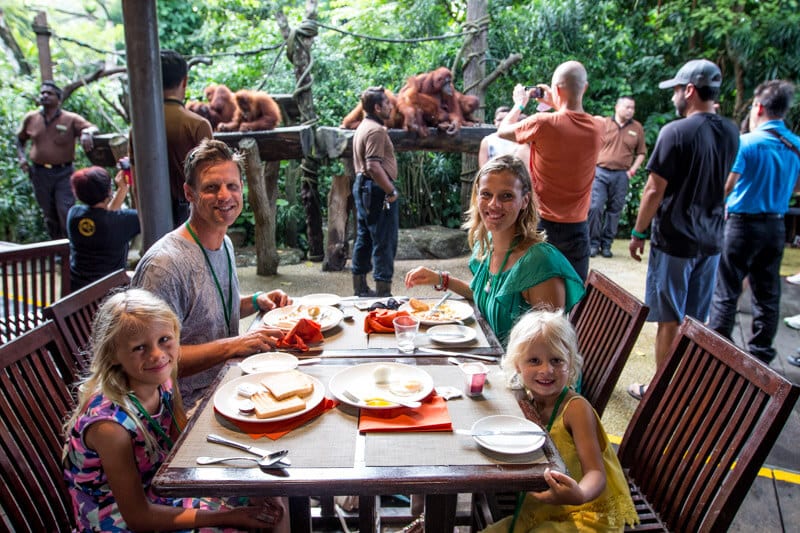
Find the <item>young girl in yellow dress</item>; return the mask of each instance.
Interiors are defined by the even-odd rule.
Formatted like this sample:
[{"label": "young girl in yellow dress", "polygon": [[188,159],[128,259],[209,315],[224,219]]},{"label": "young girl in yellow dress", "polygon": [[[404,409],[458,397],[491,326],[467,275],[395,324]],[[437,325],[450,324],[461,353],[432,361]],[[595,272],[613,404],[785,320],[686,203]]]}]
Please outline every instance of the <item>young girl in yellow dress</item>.
[{"label": "young girl in yellow dress", "polygon": [[549,470],[544,473],[549,488],[541,492],[521,493],[515,514],[487,528],[486,532],[575,531],[623,531],[625,524],[637,523],[638,519],[621,466],[596,413],[587,400],[569,388],[577,380],[583,361],[577,349],[577,337],[572,326],[560,309],[553,312],[534,310],[521,317],[510,333],[507,353],[501,364],[509,376],[518,375],[527,392],[531,409],[526,410],[530,418],[547,429],[568,469],[569,475]]}]

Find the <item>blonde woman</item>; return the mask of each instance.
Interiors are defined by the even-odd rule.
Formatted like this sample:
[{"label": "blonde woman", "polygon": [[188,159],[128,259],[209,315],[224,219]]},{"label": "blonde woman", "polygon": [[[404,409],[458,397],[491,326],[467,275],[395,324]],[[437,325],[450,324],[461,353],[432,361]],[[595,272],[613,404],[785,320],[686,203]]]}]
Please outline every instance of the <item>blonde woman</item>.
[{"label": "blonde woman", "polygon": [[535,306],[546,306],[565,309],[567,313],[584,294],[583,282],[565,257],[553,246],[546,242],[546,235],[539,227],[540,220],[536,200],[533,194],[530,175],[525,164],[514,155],[503,155],[491,159],[478,171],[473,184],[471,202],[467,220],[463,227],[468,230],[468,241],[474,252],[469,263],[473,280],[461,280],[443,272],[423,267],[414,268],[405,275],[405,283],[408,288],[419,285],[433,285],[436,290],[450,290],[474,302],[502,344],[506,344],[507,335],[517,318]]}]

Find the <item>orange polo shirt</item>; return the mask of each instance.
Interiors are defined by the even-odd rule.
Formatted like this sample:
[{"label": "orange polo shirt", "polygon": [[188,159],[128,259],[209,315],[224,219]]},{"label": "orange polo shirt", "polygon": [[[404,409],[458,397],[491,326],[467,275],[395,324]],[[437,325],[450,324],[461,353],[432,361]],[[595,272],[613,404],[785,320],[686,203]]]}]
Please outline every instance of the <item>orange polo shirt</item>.
[{"label": "orange polo shirt", "polygon": [[584,112],[560,111],[545,113],[537,113],[518,123],[515,132],[517,143],[530,145],[530,168],[533,181],[533,188],[538,197],[541,217],[552,222],[574,223],[586,221],[591,201],[591,191],[604,128],[602,120]]}]

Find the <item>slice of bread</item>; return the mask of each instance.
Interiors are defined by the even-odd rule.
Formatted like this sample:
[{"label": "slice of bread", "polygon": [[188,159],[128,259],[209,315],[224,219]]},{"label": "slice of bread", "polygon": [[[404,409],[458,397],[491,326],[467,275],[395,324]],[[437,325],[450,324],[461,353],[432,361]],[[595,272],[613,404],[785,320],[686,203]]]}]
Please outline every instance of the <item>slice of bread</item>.
[{"label": "slice of bread", "polygon": [[276,400],[269,392],[263,391],[251,396],[251,400],[255,406],[256,417],[260,419],[269,418],[291,413],[305,409],[306,404],[305,400],[297,396],[292,396],[283,400]]},{"label": "slice of bread", "polygon": [[294,396],[306,397],[312,393],[314,389],[314,384],[308,376],[296,370],[291,371],[265,375],[260,381],[278,401]]}]

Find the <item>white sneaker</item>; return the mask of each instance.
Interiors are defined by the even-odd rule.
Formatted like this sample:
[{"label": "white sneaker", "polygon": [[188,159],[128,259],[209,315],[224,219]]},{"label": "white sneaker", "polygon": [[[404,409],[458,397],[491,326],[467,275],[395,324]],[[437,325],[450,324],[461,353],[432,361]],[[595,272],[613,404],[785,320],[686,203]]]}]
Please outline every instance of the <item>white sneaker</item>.
[{"label": "white sneaker", "polygon": [[799,273],[786,277],[786,281],[791,284],[800,285],[800,273]]},{"label": "white sneaker", "polygon": [[784,321],[787,326],[791,328],[800,330],[800,315],[795,315],[793,316],[784,318]]}]

